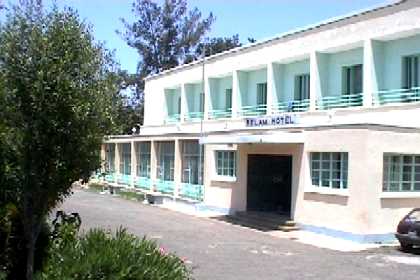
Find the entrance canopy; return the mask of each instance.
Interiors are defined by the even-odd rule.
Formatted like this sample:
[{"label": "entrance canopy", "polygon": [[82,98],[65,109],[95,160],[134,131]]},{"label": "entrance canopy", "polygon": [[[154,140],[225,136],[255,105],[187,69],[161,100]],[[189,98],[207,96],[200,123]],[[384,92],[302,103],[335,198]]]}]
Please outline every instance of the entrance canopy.
[{"label": "entrance canopy", "polygon": [[264,143],[268,144],[285,143],[283,144],[290,143],[303,144],[305,139],[304,133],[299,131],[300,132],[279,132],[268,134],[249,134],[251,133],[243,134],[239,134],[217,135],[211,135],[200,138],[200,144],[230,144],[253,143]]}]

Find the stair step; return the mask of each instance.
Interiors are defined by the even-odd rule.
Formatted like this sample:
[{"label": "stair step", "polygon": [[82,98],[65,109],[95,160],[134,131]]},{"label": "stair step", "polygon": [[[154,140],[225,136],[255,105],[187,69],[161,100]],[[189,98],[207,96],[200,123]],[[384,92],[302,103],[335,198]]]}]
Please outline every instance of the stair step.
[{"label": "stair step", "polygon": [[256,221],[265,221],[263,222],[282,224],[290,220],[288,216],[283,216],[278,214],[270,213],[250,212],[239,212],[234,216],[243,217],[244,217],[248,219],[253,219]]},{"label": "stair step", "polygon": [[296,231],[300,229],[300,228],[296,226],[292,226],[282,225],[283,226],[279,226],[278,229],[281,231],[288,232],[292,231]]}]

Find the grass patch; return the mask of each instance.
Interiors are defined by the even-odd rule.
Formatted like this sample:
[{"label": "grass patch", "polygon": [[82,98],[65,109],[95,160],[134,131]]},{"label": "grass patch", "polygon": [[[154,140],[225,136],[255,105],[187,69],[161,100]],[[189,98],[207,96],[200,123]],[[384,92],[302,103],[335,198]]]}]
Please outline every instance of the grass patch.
[{"label": "grass patch", "polygon": [[107,188],[103,185],[105,184],[98,183],[94,182],[96,183],[89,183],[88,186],[88,190],[93,192],[97,192],[97,193],[101,192]]},{"label": "grass patch", "polygon": [[126,199],[138,201],[143,201],[145,199],[145,195],[141,193],[136,192],[122,189],[118,191],[118,195]]}]

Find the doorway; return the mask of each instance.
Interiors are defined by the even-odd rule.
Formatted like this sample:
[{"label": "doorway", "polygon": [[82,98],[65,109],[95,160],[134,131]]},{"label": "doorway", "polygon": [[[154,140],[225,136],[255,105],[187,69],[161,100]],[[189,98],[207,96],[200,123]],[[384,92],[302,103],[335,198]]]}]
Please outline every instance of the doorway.
[{"label": "doorway", "polygon": [[247,198],[247,211],[277,212],[283,214],[290,214],[291,206],[291,195],[292,163],[292,156],[262,155],[248,155]]}]

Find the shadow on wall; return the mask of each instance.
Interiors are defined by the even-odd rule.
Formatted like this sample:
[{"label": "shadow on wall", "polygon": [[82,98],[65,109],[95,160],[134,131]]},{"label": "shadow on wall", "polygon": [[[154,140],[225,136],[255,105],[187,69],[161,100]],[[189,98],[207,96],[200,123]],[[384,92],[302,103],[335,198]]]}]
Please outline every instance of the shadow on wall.
[{"label": "shadow on wall", "polygon": [[404,208],[419,208],[420,206],[420,198],[381,198],[381,208],[399,209]]},{"label": "shadow on wall", "polygon": [[304,200],[308,200],[318,202],[322,202],[322,203],[339,205],[346,206],[348,203],[348,197],[346,196],[341,196],[325,194],[311,193],[305,193],[304,196]]}]

